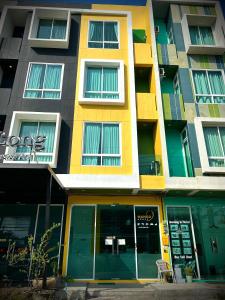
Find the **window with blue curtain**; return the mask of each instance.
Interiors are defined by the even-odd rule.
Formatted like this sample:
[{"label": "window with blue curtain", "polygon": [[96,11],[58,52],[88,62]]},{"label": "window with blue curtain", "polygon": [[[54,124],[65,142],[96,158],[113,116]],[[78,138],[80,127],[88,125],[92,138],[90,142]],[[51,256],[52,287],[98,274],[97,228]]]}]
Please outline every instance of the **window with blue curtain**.
[{"label": "window with blue curtain", "polygon": [[209,166],[214,167],[225,167],[225,127],[203,127],[204,133],[205,142],[208,156],[209,163]]},{"label": "window with blue curtain", "polygon": [[54,64],[31,63],[28,71],[28,75],[23,98],[37,99],[39,98],[56,100],[61,98],[62,80],[62,65]]},{"label": "window with blue curtain", "polygon": [[218,70],[219,71],[209,70],[196,70],[191,72],[193,72],[193,78],[195,90],[196,100],[197,103],[207,103],[205,104],[212,103],[225,104],[225,86],[222,71]]},{"label": "window with blue curtain", "polygon": [[120,145],[119,128],[119,124],[103,123],[85,123],[83,144],[83,148],[82,165],[105,166],[120,166]]},{"label": "window with blue curtain", "polygon": [[65,39],[66,35],[67,22],[66,20],[48,19],[40,19],[39,21],[37,34],[37,38],[40,39],[57,39],[62,40],[60,39]]},{"label": "window with blue curtain", "polygon": [[45,149],[40,152],[36,151],[32,147],[28,146],[17,147],[16,153],[20,153],[31,154],[31,161],[35,161],[44,163],[48,163],[52,161],[53,155],[55,137],[55,133],[56,125],[54,122],[27,122],[23,121],[25,122],[21,122],[21,124],[19,136],[22,137],[30,137],[35,138],[38,136],[45,136],[46,138],[44,145]]},{"label": "window with blue curtain", "polygon": [[86,70],[86,79],[84,97],[87,98],[93,98],[114,99],[118,99],[119,97],[118,84],[118,68],[114,67],[105,67],[98,66],[94,67],[87,67]]},{"label": "window with blue curtain", "polygon": [[118,23],[116,22],[91,21],[89,24],[88,45],[89,48],[104,48],[117,49],[119,48],[118,31]]},{"label": "window with blue curtain", "polygon": [[215,45],[215,41],[213,35],[211,27],[203,26],[189,26],[189,31],[192,45]]}]

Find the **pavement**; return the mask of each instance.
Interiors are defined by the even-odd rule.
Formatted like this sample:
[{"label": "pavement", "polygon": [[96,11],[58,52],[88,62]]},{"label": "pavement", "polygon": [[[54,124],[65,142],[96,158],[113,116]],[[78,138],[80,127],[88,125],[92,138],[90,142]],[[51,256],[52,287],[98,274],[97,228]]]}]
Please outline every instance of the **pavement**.
[{"label": "pavement", "polygon": [[102,300],[180,300],[178,299],[187,300],[225,300],[225,284],[192,283],[190,284],[154,283],[148,284],[81,284],[77,283],[72,286],[69,286],[64,289],[68,300],[85,300],[89,299]]}]

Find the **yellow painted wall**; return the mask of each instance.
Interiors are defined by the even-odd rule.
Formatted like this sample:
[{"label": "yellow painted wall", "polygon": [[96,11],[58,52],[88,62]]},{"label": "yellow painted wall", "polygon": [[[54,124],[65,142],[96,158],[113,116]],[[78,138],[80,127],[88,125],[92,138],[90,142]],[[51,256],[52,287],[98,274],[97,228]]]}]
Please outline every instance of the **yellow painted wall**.
[{"label": "yellow painted wall", "polygon": [[[72,143],[72,148],[70,173],[83,174],[132,174],[132,151],[130,101],[128,90],[129,88],[129,79],[128,72],[129,74],[128,55],[128,29],[126,16],[108,16],[82,15],[81,21],[80,42],[78,61],[77,86],[75,104],[74,125]],[[125,69],[124,67],[125,74],[125,106],[115,105],[101,105],[79,104],[79,102],[80,62],[81,59],[105,59],[109,60],[111,59],[124,60]],[[119,122],[121,125],[122,141],[121,139],[122,149],[122,159],[120,167],[82,166],[81,163],[82,151],[83,131],[84,121],[101,122]],[[115,20],[119,22],[120,48],[118,49],[92,49],[87,47],[88,39],[88,24],[89,20]]]},{"label": "yellow painted wall", "polygon": [[73,205],[78,204],[100,204],[109,205],[115,203],[122,205],[149,205],[149,206],[153,205],[159,207],[159,218],[160,224],[161,240],[161,244],[163,255],[163,259],[169,261],[169,254],[164,252],[163,243],[168,236],[164,234],[163,223],[163,205],[161,197],[156,195],[152,196],[112,196],[114,197],[106,196],[79,196],[73,195],[68,198],[68,202],[66,218],[66,223],[64,245],[63,269],[63,275],[66,275],[66,268],[68,252],[69,241],[70,221],[71,209]]}]

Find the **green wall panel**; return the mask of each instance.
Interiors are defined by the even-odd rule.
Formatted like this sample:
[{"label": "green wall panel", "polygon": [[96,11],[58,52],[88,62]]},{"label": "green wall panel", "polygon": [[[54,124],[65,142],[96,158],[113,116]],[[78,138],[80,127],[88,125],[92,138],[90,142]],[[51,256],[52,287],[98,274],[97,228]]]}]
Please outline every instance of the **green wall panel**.
[{"label": "green wall panel", "polygon": [[168,128],[167,126],[166,131],[166,135],[167,151],[168,155],[169,165],[170,176],[172,176],[185,177],[186,175],[184,161],[182,149],[181,139],[180,132],[178,129],[174,128]]},{"label": "green wall panel", "polygon": [[159,44],[168,44],[167,30],[165,21],[163,20],[165,19],[155,19],[155,26],[159,26],[159,33],[157,34],[156,41]]}]

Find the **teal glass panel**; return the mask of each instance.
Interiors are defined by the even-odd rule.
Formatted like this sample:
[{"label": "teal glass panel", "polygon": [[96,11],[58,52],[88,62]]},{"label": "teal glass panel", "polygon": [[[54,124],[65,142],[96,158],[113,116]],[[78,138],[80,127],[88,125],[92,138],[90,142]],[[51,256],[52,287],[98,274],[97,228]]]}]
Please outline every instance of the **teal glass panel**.
[{"label": "teal glass panel", "polygon": [[97,208],[96,237],[96,256],[95,271],[96,269],[95,279],[136,279],[135,264],[135,254],[134,231],[134,219],[133,206],[117,205],[108,206],[100,205]]},{"label": "teal glass panel", "polygon": [[196,243],[197,247],[198,259],[200,269],[201,279],[205,279],[217,281],[225,279],[225,271],[223,261],[224,261],[225,247],[225,237],[224,233],[225,227],[225,207],[222,198],[221,202],[217,199],[211,199],[211,203],[197,202],[195,199],[195,204],[191,207],[194,226]]},{"label": "teal glass panel", "polygon": [[69,252],[68,261],[67,274],[73,278],[82,279],[93,279],[93,272],[94,250],[94,237],[95,215],[95,206],[73,206],[71,212],[70,236],[69,245]]},{"label": "teal glass panel", "polygon": [[52,25],[52,20],[46,19],[40,19],[39,22],[38,30],[37,34],[37,38],[44,39],[50,39],[51,35]]},{"label": "teal glass panel", "polygon": [[43,87],[44,78],[46,65],[40,64],[31,64],[30,67],[28,79],[27,84],[26,82],[26,87],[24,95],[25,98],[40,98],[41,96],[41,91],[38,91],[38,89],[42,89]]},{"label": "teal glass panel", "polygon": [[102,42],[103,42],[103,22],[93,21],[91,21],[89,27],[89,41]]},{"label": "teal glass panel", "polygon": [[197,26],[189,26],[189,30],[191,41],[192,44],[195,45],[200,45],[201,43],[201,41],[198,28]]},{"label": "teal glass panel", "polygon": [[192,161],[189,145],[187,141],[186,140],[183,144],[185,157],[186,162],[187,174],[188,177],[194,177],[194,174]]},{"label": "teal glass panel", "polygon": [[159,231],[159,222],[158,209],[155,207],[140,207],[136,206],[135,209],[136,227],[137,249],[138,278],[157,278],[157,273],[156,260],[161,258],[160,236]]},{"label": "teal glass panel", "polygon": [[60,89],[61,79],[62,66],[60,65],[47,65],[46,73],[45,76],[45,80],[43,88],[46,89]]},{"label": "teal glass panel", "polygon": [[[171,253],[173,265],[181,265],[183,268],[188,262],[192,262],[196,268],[196,261],[194,248],[192,228],[191,225],[190,211],[188,207],[167,207],[167,214],[169,229],[170,244],[171,248]],[[195,273],[197,273],[196,271],[195,269]]]},{"label": "teal glass panel", "polygon": [[107,166],[120,166],[120,158],[118,157],[103,157],[102,160],[102,165]]},{"label": "teal glass panel", "polygon": [[[54,224],[52,223],[60,223],[61,225],[59,228],[53,230],[49,241],[49,249],[52,248],[52,252],[49,252],[49,256],[52,257],[57,256],[56,261],[58,262],[59,256],[58,258],[60,247],[60,239],[62,222],[63,205],[51,205],[50,207],[49,228]],[[45,231],[45,216],[46,206],[44,205],[40,205],[39,207],[38,220],[37,225],[35,242],[40,242],[41,238],[43,235]],[[47,264],[47,275],[52,277],[53,273],[53,269],[51,264]]]},{"label": "teal glass panel", "polygon": [[[21,124],[19,136],[22,137],[27,137],[25,136],[31,137],[35,137],[37,136],[38,122],[22,122]],[[27,147],[23,146],[24,147],[17,147],[16,152],[21,153],[26,153],[24,152],[30,153],[31,151],[31,147]]]},{"label": "teal glass panel", "polygon": [[104,41],[110,41],[117,42],[118,40],[118,26],[117,22],[105,22],[104,25]]},{"label": "teal glass panel", "polygon": [[83,153],[86,154],[101,154],[101,136],[102,124],[98,123],[87,123],[85,124],[84,137],[84,144]]},{"label": "teal glass panel", "polygon": [[100,92],[102,88],[101,80],[102,78],[102,68],[100,67],[88,67],[87,69],[86,86],[86,92],[93,92],[98,91]]},{"label": "teal glass panel", "polygon": [[65,39],[66,35],[66,31],[67,21],[65,20],[54,20],[52,32],[51,39]]},{"label": "teal glass panel", "polygon": [[220,141],[218,132],[217,127],[204,127],[204,134],[205,140],[208,156],[221,157],[223,156],[223,152],[222,150]]},{"label": "teal glass panel", "polygon": [[222,74],[220,71],[209,71],[208,73],[210,85],[212,93],[213,94],[221,95],[225,95],[225,86]]},{"label": "teal glass panel", "polygon": [[44,143],[45,148],[43,152],[53,152],[55,136],[55,130],[56,126],[55,122],[40,122],[39,125],[39,129],[38,134],[41,136],[45,136],[46,138],[45,145]]},{"label": "teal glass panel", "polygon": [[119,125],[117,124],[103,124],[103,149],[102,153],[105,154],[119,154]]},{"label": "teal glass panel", "polygon": [[97,156],[85,156],[85,154],[82,158],[82,165],[101,165],[101,157]]},{"label": "teal glass panel", "polygon": [[10,240],[16,242],[15,252],[22,248],[26,246],[28,235],[34,234],[36,215],[37,209],[37,205],[21,204],[22,205],[14,204],[0,204],[0,278],[5,275],[9,278],[17,281],[21,279],[26,279],[26,274],[20,271],[20,267],[17,266],[13,267],[8,267],[5,259],[3,256],[7,254],[8,246]]},{"label": "teal glass panel", "polygon": [[113,92],[118,92],[118,69],[116,68],[103,68],[103,90],[104,92],[108,91]]},{"label": "teal glass panel", "polygon": [[215,43],[211,27],[199,27],[201,38],[202,44],[205,45],[214,45]]}]

